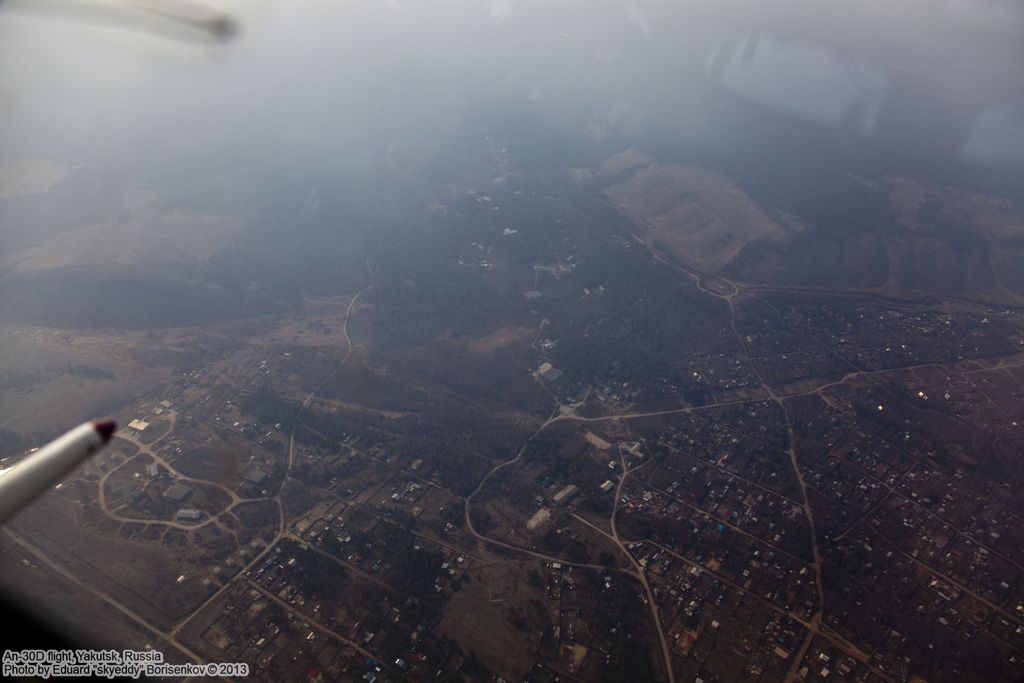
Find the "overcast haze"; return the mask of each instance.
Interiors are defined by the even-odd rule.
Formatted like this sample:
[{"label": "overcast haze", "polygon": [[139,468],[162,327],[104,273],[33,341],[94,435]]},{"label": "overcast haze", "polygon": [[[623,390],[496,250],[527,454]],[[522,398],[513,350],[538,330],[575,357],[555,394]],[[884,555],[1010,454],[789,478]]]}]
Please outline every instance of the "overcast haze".
[{"label": "overcast haze", "polygon": [[[3,112],[2,141],[5,155],[43,156],[75,162],[108,163],[115,169],[184,175],[301,159],[347,170],[381,162],[390,145],[414,145],[422,155],[463,126],[529,116],[536,135],[573,137],[586,133],[588,117],[606,117],[590,134],[600,137],[612,131],[648,144],[693,143],[724,133],[708,112],[707,89],[716,83],[742,97],[828,125],[842,125],[860,107],[851,126],[870,137],[884,96],[910,99],[895,126],[959,113],[976,156],[1005,155],[1021,162],[1020,78],[1020,11],[1008,2],[865,3],[825,7],[812,2],[752,3],[532,3],[507,1],[484,3],[274,3],[225,7],[241,27],[236,39],[213,47],[151,19],[152,31],[94,27],[86,18],[72,22],[55,13],[9,10],[2,14]],[[985,139],[987,129],[1001,126],[1005,136],[1000,150]],[[962,112],[937,112],[935,102],[958,104]]]}]

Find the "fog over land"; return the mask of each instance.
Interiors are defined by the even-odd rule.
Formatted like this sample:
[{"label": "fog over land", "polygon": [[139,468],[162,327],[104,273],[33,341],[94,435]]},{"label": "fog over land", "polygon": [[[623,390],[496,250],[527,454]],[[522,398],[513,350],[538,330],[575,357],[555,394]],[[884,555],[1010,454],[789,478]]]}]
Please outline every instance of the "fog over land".
[{"label": "fog over land", "polygon": [[[755,282],[900,289],[1017,298],[1024,286],[1013,230],[1020,225],[1020,167],[1024,160],[1018,12],[1007,3],[920,3],[899,9],[876,3],[827,8],[811,3],[627,4],[399,3],[320,3],[230,8],[240,32],[223,44],[142,14],[136,31],[88,18],[12,10],[3,17],[2,200],[5,285],[0,310],[5,319],[64,324],[174,324],[269,312],[296,305],[299,291],[341,291],[361,278],[357,265],[399,227],[409,225],[453,184],[478,182],[493,171],[563,173],[597,166],[617,153],[635,149],[649,155],[649,163],[595,181],[624,189],[647,184],[655,165],[689,164],[694,173],[722,173],[777,226],[752,235],[725,225],[728,261],[713,268]],[[692,181],[665,184],[667,223],[685,219]],[[507,149],[509,169],[482,168],[478,133],[493,136]],[[110,297],[118,311],[101,317],[82,300]],[[108,253],[109,270],[88,269],[98,248]],[[917,227],[921,211],[928,212],[927,229]]]}]

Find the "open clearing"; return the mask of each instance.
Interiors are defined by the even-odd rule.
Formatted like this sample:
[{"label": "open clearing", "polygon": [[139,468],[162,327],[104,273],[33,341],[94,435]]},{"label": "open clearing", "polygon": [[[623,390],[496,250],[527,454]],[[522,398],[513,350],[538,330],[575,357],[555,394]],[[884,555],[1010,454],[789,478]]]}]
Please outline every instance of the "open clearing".
[{"label": "open clearing", "polygon": [[42,159],[24,158],[22,159],[7,159],[0,162],[0,197],[14,197],[47,192],[62,179],[82,166],[80,165],[64,164]]},{"label": "open clearing", "polygon": [[526,526],[527,529],[532,530],[543,524],[549,520],[551,515],[550,510],[546,508],[542,508],[533,514],[528,520]]},{"label": "open clearing", "polygon": [[739,250],[753,240],[784,231],[779,225],[756,206],[751,199],[730,180],[718,174],[689,165],[675,164],[652,164],[626,180],[604,190],[610,199],[627,215],[644,228],[644,239],[650,243],[656,240],[669,248],[683,260],[706,272],[717,272],[728,263]]},{"label": "open clearing", "polygon": [[607,441],[587,430],[584,434],[587,441],[594,446],[601,450],[607,450],[611,448],[611,444]]},{"label": "open clearing", "polygon": [[477,354],[492,354],[497,350],[521,341],[530,339],[535,333],[533,329],[522,327],[500,327],[486,335],[478,337],[469,337],[449,338],[448,341],[461,346]]},{"label": "open clearing", "polygon": [[474,652],[487,667],[508,680],[522,680],[530,670],[545,624],[538,623],[538,616],[528,603],[530,596],[538,597],[538,592],[526,585],[524,568],[503,564],[483,567],[470,571],[470,580],[462,584],[446,607],[444,616],[437,627],[438,633],[453,638],[465,652]]}]

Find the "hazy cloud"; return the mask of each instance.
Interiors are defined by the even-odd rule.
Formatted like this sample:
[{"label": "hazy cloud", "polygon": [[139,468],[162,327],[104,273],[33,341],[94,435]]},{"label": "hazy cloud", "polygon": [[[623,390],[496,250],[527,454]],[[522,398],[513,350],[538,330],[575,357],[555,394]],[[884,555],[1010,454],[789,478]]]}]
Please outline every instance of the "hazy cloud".
[{"label": "hazy cloud", "polygon": [[513,0],[488,0],[487,5],[490,18],[494,23],[500,24],[509,18],[512,13],[514,4]]},{"label": "hazy cloud", "polygon": [[584,132],[588,136],[598,140],[606,139],[611,133],[616,132],[628,136],[634,136],[640,134],[640,127],[636,111],[629,105],[621,102],[615,104],[612,108],[605,112],[592,113],[587,116]]},{"label": "hazy cloud", "polygon": [[648,21],[634,4],[630,4],[626,6],[627,17],[628,21],[638,28],[650,39],[651,34],[651,29]]}]

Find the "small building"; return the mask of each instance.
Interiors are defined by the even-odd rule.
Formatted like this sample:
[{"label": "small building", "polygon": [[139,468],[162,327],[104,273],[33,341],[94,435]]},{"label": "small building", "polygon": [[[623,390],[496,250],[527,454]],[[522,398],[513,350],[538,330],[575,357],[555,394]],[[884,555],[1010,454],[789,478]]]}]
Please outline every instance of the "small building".
[{"label": "small building", "polygon": [[165,493],[165,497],[176,502],[182,502],[191,495],[193,488],[181,482],[176,482],[167,489]]},{"label": "small building", "polygon": [[193,509],[181,509],[176,513],[175,517],[178,522],[189,523],[194,523],[198,522],[202,519],[203,515],[201,511]]},{"label": "small building", "polygon": [[565,487],[555,494],[552,499],[554,503],[559,504],[570,501],[578,491],[578,486],[571,484]]},{"label": "small building", "polygon": [[610,491],[614,488],[614,483],[610,480],[605,480],[600,486],[601,491],[606,493]]},{"label": "small building", "polygon": [[139,431],[144,431],[149,425],[149,423],[143,420],[138,419],[134,419],[128,424],[129,428]]},{"label": "small building", "polygon": [[160,470],[158,463],[153,462],[147,465],[145,469],[147,476],[151,478],[155,478],[159,476]]}]

